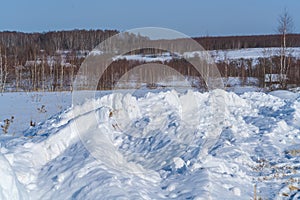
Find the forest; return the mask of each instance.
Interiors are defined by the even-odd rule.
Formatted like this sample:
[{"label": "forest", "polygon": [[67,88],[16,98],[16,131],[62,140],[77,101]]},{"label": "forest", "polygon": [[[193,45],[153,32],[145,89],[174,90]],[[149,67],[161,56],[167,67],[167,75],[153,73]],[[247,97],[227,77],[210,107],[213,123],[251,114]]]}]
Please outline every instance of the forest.
[{"label": "forest", "polygon": [[[118,33],[120,33],[116,30],[73,30],[69,31],[55,31],[42,33],[0,32],[0,92],[13,91],[64,91],[72,90],[72,83],[81,64],[94,47],[106,39]],[[223,77],[239,77],[245,85],[247,77],[254,77],[258,79],[260,87],[264,87],[264,82],[265,74],[280,73],[280,65],[283,59],[279,56],[271,56],[269,57],[263,57],[254,62],[253,59],[226,60],[226,59],[216,62],[217,66]],[[230,36],[222,37],[216,37],[206,36],[193,38],[207,50],[221,50],[251,48],[262,48],[267,49],[271,47],[281,47],[283,36],[279,34],[277,35]],[[144,61],[135,61],[123,59],[114,61],[106,74],[115,74],[111,76],[105,75],[101,78],[98,89],[111,89],[118,78],[127,71],[138,65],[144,64]],[[172,60],[156,62],[170,66],[182,74],[188,77],[197,77],[201,76],[193,69],[193,67],[182,58],[174,57]],[[288,84],[300,85],[300,59],[287,54],[285,61],[288,67],[286,73],[288,77]],[[288,34],[286,37],[286,48],[293,47],[300,47],[300,34]],[[161,55],[162,51],[158,49],[143,49],[134,53],[139,54],[146,54]],[[128,38],[132,40],[142,40],[146,41],[150,39],[137,35],[128,34]],[[185,45],[185,39],[176,39],[182,42],[178,44]],[[173,41],[163,41],[171,44]],[[201,83],[199,87],[202,87],[202,82]]]}]

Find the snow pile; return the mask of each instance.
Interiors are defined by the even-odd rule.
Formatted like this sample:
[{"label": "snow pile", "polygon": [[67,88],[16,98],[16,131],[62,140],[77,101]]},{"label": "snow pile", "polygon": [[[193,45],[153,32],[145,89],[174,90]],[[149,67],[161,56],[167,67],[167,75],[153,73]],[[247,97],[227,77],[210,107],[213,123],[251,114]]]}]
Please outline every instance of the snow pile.
[{"label": "snow pile", "polygon": [[1,176],[0,183],[0,199],[5,199],[18,200],[18,199],[22,200],[29,199],[27,192],[24,187],[20,184],[14,172],[6,158],[0,153],[0,172]]},{"label": "snow pile", "polygon": [[248,92],[241,95],[221,90],[216,90],[204,93],[189,91],[181,94],[173,90],[159,93],[148,93],[143,97],[138,98],[129,94],[109,94],[96,99],[91,99],[50,118],[36,127],[26,130],[23,137],[0,140],[1,147],[0,162],[0,176],[6,178],[0,180],[0,199],[7,199],[70,199],[232,199],[250,199],[254,197],[254,185],[257,185],[257,197],[272,199],[297,196],[299,184],[300,151],[298,145],[300,141],[299,131],[300,109],[299,99],[289,93],[289,98],[280,98],[284,94],[267,94],[255,92]]},{"label": "snow pile", "polygon": [[293,118],[294,122],[293,120],[295,126],[299,128],[300,128],[300,101],[295,101],[292,107],[294,110],[295,108],[295,113]]}]

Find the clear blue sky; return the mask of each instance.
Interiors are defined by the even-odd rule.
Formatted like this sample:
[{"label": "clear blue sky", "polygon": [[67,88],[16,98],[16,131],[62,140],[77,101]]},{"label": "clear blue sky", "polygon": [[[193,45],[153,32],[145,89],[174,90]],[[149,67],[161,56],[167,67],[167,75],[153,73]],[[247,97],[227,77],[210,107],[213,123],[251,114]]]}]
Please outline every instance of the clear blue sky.
[{"label": "clear blue sky", "polygon": [[149,1],[141,0],[109,0],[105,1],[95,0],[4,0],[1,2],[0,23],[0,31],[7,30],[29,32],[42,32],[52,30],[91,29],[116,29],[122,31],[138,27],[151,26],[169,28],[182,32],[190,36],[217,35],[239,35],[262,34],[272,34],[276,31],[278,15],[286,8],[294,21],[295,32],[300,33],[300,0],[191,0],[153,0]]}]

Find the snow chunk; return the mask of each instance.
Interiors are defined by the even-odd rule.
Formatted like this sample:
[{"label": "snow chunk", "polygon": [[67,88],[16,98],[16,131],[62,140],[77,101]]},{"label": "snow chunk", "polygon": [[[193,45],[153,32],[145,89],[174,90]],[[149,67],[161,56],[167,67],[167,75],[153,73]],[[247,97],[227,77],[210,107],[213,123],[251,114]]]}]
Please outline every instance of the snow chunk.
[{"label": "snow chunk", "polygon": [[184,160],[180,159],[182,158],[176,157],[172,159],[174,160],[173,161],[175,165],[176,170],[177,169],[180,169],[185,166],[185,164]]},{"label": "snow chunk", "polygon": [[292,108],[296,109],[295,110],[293,118],[293,123],[296,127],[300,128],[300,102],[298,101],[296,101],[292,106]]},{"label": "snow chunk", "polygon": [[231,191],[235,194],[233,195],[240,196],[241,196],[241,190],[239,188],[235,187],[231,189],[233,190]]},{"label": "snow chunk", "polygon": [[0,155],[0,199],[23,200],[29,199],[27,193],[25,189],[19,182],[14,172],[14,171],[5,157],[1,154]]}]

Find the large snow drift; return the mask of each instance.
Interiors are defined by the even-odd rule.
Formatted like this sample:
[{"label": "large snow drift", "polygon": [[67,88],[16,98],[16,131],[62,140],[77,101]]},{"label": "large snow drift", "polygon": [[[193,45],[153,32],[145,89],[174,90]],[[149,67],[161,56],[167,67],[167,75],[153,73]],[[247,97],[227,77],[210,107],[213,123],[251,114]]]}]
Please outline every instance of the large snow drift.
[{"label": "large snow drift", "polygon": [[239,95],[221,90],[215,90],[210,92],[202,93],[190,91],[182,95],[174,91],[148,94],[141,98],[137,98],[129,94],[110,94],[97,99],[88,100],[81,105],[76,105],[60,114],[52,117],[35,127],[24,131],[24,137],[13,138],[1,143],[0,166],[0,199],[6,199],[248,199],[254,198],[254,184],[257,189],[257,197],[276,199],[288,198],[295,199],[300,196],[299,190],[300,138],[299,130],[300,114],[300,95],[289,95],[294,98],[280,98],[282,94],[269,94],[250,92]]}]

